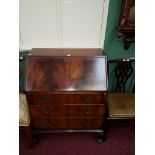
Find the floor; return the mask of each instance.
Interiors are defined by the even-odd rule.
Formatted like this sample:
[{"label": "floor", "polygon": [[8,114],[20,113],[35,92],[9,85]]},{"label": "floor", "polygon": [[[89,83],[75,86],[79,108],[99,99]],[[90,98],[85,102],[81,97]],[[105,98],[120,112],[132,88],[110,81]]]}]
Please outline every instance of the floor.
[{"label": "floor", "polygon": [[92,133],[65,133],[45,134],[40,134],[39,137],[39,143],[35,145],[35,149],[29,149],[26,139],[25,135],[20,130],[19,149],[19,155],[134,155],[135,153],[135,131],[134,127],[130,126],[126,126],[128,127],[112,127],[110,128],[108,133],[106,142],[99,144],[96,143],[95,135]]}]

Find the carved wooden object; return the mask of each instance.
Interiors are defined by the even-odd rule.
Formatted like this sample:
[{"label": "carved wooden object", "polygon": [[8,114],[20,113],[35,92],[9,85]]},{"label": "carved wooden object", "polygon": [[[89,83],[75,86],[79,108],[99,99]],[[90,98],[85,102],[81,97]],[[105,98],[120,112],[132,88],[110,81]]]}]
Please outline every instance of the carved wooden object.
[{"label": "carved wooden object", "polygon": [[134,14],[135,6],[135,0],[123,0],[122,2],[122,6],[121,11],[120,20],[118,28],[119,33],[118,34],[119,37],[123,37],[124,43],[124,48],[127,49],[128,49],[131,43],[134,42],[135,30],[135,12]]}]

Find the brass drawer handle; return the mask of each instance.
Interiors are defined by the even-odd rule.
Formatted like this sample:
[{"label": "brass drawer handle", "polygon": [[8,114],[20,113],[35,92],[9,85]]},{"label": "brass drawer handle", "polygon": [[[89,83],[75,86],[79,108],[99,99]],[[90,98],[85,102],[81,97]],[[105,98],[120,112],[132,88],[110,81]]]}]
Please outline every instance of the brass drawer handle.
[{"label": "brass drawer handle", "polygon": [[49,114],[50,111],[49,110],[45,110],[44,113]]},{"label": "brass drawer handle", "polygon": [[51,107],[46,106],[42,109],[42,113],[45,114],[50,114],[52,111]]},{"label": "brass drawer handle", "polygon": [[41,99],[42,101],[47,102],[48,102],[48,97],[47,96],[43,96]]},{"label": "brass drawer handle", "polygon": [[86,102],[90,102],[92,99],[92,97],[90,96],[84,96],[83,98]]}]

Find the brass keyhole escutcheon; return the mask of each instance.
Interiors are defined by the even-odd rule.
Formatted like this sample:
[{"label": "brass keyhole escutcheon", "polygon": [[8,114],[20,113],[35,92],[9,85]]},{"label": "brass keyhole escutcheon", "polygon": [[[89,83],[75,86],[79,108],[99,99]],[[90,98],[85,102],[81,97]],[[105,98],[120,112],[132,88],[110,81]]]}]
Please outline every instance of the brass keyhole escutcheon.
[{"label": "brass keyhole escutcheon", "polygon": [[41,101],[48,102],[48,97],[47,96],[43,96],[41,99],[43,100]]},{"label": "brass keyhole escutcheon", "polygon": [[88,114],[90,113],[90,110],[87,106],[85,109],[85,113]]}]

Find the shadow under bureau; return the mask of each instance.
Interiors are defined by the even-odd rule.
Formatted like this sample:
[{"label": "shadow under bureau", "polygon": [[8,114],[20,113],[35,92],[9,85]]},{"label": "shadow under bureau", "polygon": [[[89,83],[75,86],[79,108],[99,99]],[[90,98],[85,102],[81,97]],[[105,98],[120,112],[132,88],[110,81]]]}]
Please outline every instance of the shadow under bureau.
[{"label": "shadow under bureau", "polygon": [[28,54],[26,61],[26,93],[30,111],[31,123],[32,130],[37,133],[42,132],[92,132],[96,133],[98,142],[102,142],[105,136],[104,124],[105,120],[105,114],[107,95],[107,60],[106,56],[102,54],[102,49],[32,49]]}]

